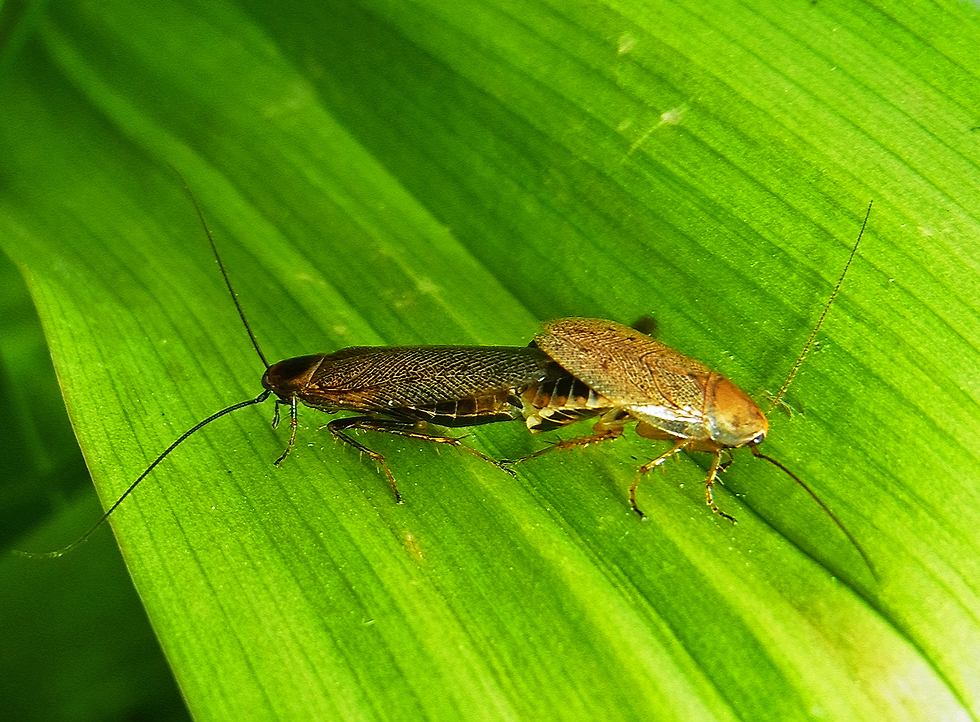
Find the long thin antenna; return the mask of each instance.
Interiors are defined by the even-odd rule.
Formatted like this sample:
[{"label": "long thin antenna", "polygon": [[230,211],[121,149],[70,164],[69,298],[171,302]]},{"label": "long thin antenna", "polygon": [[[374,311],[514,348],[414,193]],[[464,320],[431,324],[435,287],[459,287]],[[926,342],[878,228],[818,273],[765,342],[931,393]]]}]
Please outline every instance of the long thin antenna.
[{"label": "long thin antenna", "polygon": [[16,554],[23,557],[37,559],[54,559],[63,556],[87,540],[110,516],[115,510],[153,470],[156,466],[187,438],[203,427],[220,418],[239,409],[264,402],[271,394],[271,390],[265,390],[256,398],[235,404],[215,413],[188,430],[163,451],[127,489],[92,527],[82,536],[70,544],[60,549],[49,552],[29,552],[18,550],[11,550]]},{"label": "long thin antenna", "polygon": [[770,457],[763,454],[753,444],[750,448],[755,457],[765,460],[780,469],[793,479],[826,513],[843,533],[858,552],[874,578],[877,582],[878,577],[870,558],[855,538],[824,502],[797,476],[781,463]]},{"label": "long thin antenna", "polygon": [[767,415],[780,403],[782,398],[805,359],[838,294],[850,266],[855,256],[870,216],[873,200],[868,205],[866,215],[857,238],[838,280],[817,322],[807,340],[800,355],[793,366],[778,392],[773,398],[766,415]]},{"label": "long thin antenna", "polygon": [[[23,557],[37,559],[56,559],[68,553],[83,543],[108,520],[111,515],[148,475],[174,450],[189,437],[205,426],[219,418],[245,407],[261,403],[268,399],[273,391],[265,390],[257,397],[248,401],[240,402],[214,413],[185,432],[162,452],[123,493],[91,528],[74,542],[58,550],[42,553],[11,550],[16,554]],[[248,322],[217,249],[213,236],[208,226],[197,198],[179,171],[171,165],[171,168],[180,179],[195,208],[210,244],[221,273],[244,326],[258,355],[266,369],[270,367]]]},{"label": "long thin antenna", "polygon": [[237,296],[216,246],[213,236],[208,226],[202,210],[196,197],[188,184],[181,174],[175,169],[183,184],[194,206],[208,239],[221,273],[243,324],[257,353],[266,369],[271,368],[247,320],[246,316]]}]

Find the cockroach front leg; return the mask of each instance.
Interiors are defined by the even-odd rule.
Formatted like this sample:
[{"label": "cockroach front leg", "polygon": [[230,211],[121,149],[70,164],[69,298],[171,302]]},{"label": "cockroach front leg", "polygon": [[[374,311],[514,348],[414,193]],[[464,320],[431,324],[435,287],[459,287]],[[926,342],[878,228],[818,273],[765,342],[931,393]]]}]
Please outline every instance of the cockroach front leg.
[{"label": "cockroach front leg", "polygon": [[[645,515],[639,508],[636,502],[636,490],[642,476],[676,454],[682,449],[691,445],[691,441],[683,439],[675,442],[674,446],[663,454],[639,468],[629,491],[629,497],[632,508],[641,518],[646,519]],[[736,519],[723,511],[715,504],[713,497],[713,488],[718,472],[724,470],[731,462],[730,458],[725,464],[721,464],[721,451],[714,451],[712,464],[705,481],[705,491],[706,503],[712,511],[735,524]]]},{"label": "cockroach front leg", "polygon": [[294,446],[295,442],[298,424],[297,407],[297,397],[293,396],[289,401],[276,400],[272,425],[273,429],[278,427],[280,420],[279,405],[285,405],[289,406],[290,412],[290,433],[286,448],[278,458],[274,461],[274,465],[278,467],[282,463]]},{"label": "cockroach front leg", "polygon": [[706,503],[713,512],[735,524],[737,521],[734,517],[721,510],[715,503],[713,497],[713,487],[719,470],[724,470],[731,462],[721,464],[721,451],[715,451],[713,461],[707,477],[705,480],[705,487]]}]

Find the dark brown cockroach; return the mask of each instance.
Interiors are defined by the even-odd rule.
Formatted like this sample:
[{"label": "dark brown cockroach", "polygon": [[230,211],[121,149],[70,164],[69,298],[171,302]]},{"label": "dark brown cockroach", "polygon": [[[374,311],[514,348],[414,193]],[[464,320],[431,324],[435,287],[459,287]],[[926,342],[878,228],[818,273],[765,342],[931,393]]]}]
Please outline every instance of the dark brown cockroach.
[{"label": "dark brown cockroach", "polygon": [[[529,385],[541,382],[554,372],[556,365],[545,353],[534,347],[411,346],[407,347],[350,347],[331,354],[319,354],[283,360],[268,367],[261,380],[267,395],[274,392],[277,404],[290,407],[290,436],[286,449],[275,463],[281,463],[295,443],[298,403],[330,413],[345,411],[360,415],[335,419],[325,424],[330,434],[371,457],[382,467],[397,502],[402,501],[395,480],[383,456],[358,442],[344,431],[357,429],[377,431],[454,446],[508,471],[502,464],[461,443],[461,438],[427,433],[425,427],[430,423],[448,427],[463,427],[516,419],[522,416],[521,394]],[[278,425],[278,412],[272,424]]]},{"label": "dark brown cockroach", "polygon": [[[527,427],[533,432],[547,431],[585,418],[598,417],[591,435],[565,440],[519,461],[536,457],[557,448],[570,448],[618,438],[627,424],[635,422],[637,434],[645,438],[674,442],[672,448],[639,468],[629,490],[629,501],[635,513],[645,518],[636,501],[636,491],[642,476],[682,450],[710,453],[714,457],[705,481],[706,504],[719,515],[734,522],[734,518],[717,507],[712,490],[718,475],[732,461],[732,449],[748,446],[754,455],[783,470],[821,506],[871,566],[867,556],[847,529],[807,485],[780,463],[757,450],[769,431],[768,418],[747,394],[723,375],[634,329],[611,321],[596,319],[570,318],[548,322],[533,343],[569,372],[572,378],[551,374],[546,381],[529,386],[523,394]],[[835,299],[860,242],[872,207],[869,203],[867,215],[842,272],[805,346],[770,406],[770,411],[779,403],[808,352]]]},{"label": "dark brown cockroach", "polygon": [[189,192],[228,289],[256,351],[266,369],[261,381],[265,390],[255,398],[229,406],[199,422],[174,441],[131,484],[88,532],[67,547],[47,553],[16,552],[24,557],[57,558],[77,547],[99,528],[150,473],[187,438],[214,421],[237,410],[264,402],[274,393],[276,404],[272,427],[279,426],[279,405],[289,406],[290,432],[287,446],[275,463],[278,467],[295,444],[298,403],[329,413],[351,412],[357,415],[332,420],[325,425],[333,437],[371,457],[382,468],[397,502],[402,501],[394,477],[384,457],[357,441],[346,432],[359,429],[394,434],[460,448],[512,474],[508,467],[461,443],[461,437],[443,436],[426,430],[429,423],[450,427],[463,427],[522,418],[521,393],[530,385],[544,381],[549,374],[564,373],[541,349],[530,347],[419,346],[409,347],[351,347],[331,353],[291,358],[269,365],[240,305],[201,210],[189,187]]}]

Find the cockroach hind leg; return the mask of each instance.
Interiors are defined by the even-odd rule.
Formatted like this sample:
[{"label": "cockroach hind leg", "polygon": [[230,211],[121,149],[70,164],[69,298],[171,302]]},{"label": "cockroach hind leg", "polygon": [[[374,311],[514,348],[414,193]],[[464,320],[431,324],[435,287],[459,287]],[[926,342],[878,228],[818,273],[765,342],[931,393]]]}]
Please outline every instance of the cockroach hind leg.
[{"label": "cockroach hind leg", "polygon": [[448,445],[458,450],[464,451],[510,474],[514,475],[513,471],[505,467],[503,462],[498,461],[461,442],[469,435],[455,436],[443,436],[435,434],[428,434],[413,430],[388,427],[379,428],[375,427],[365,427],[381,432],[394,434],[405,437],[435,443],[437,454],[441,444]]},{"label": "cockroach hind leg", "polygon": [[507,459],[500,462],[507,465],[516,465],[539,457],[557,448],[562,442],[561,440],[555,441],[548,440],[545,442],[549,445],[544,448],[525,456],[514,459]]},{"label": "cockroach hind leg", "polygon": [[531,454],[514,460],[510,460],[505,463],[515,464],[540,457],[545,454],[556,450],[577,448],[580,447],[584,448],[592,444],[613,440],[620,437],[623,432],[623,426],[619,426],[599,431],[589,436],[585,436],[551,442],[550,445]]},{"label": "cockroach hind leg", "polygon": [[515,471],[507,466],[508,462],[496,460],[472,448],[462,444],[460,444],[456,447],[464,450],[512,476],[516,477],[517,475]]},{"label": "cockroach hind leg", "polygon": [[473,448],[461,442],[468,435],[458,436],[444,436],[425,434],[415,431],[411,431],[391,430],[390,433],[394,433],[411,438],[428,441],[437,444],[436,451],[438,452],[440,444],[446,444],[458,450],[464,451],[499,469],[515,477],[517,473],[505,465],[509,462],[494,459]]},{"label": "cockroach hind leg", "polygon": [[334,437],[353,446],[371,457],[383,469],[398,503],[402,502],[394,477],[383,455],[361,444],[343,432],[344,429],[359,429],[391,434],[408,438],[431,442],[437,444],[445,444],[465,451],[515,477],[515,472],[507,467],[504,462],[498,461],[462,443],[462,439],[467,437],[442,436],[424,433],[398,420],[390,420],[365,417],[353,417],[344,419],[337,419],[328,423],[326,427]]}]

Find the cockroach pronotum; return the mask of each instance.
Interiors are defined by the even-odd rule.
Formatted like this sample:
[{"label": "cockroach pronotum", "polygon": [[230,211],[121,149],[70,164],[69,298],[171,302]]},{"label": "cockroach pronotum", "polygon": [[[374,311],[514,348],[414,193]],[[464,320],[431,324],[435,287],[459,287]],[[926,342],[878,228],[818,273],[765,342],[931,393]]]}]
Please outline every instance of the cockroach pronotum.
[{"label": "cockroach pronotum", "polygon": [[[714,456],[704,484],[707,505],[716,513],[734,523],[735,519],[717,507],[713,497],[714,483],[733,458],[732,449],[748,446],[754,456],[769,462],[787,474],[815,500],[853,544],[871,569],[870,561],[860,545],[827,506],[801,479],[779,462],[759,452],[758,447],[769,431],[768,417],[749,396],[725,376],[630,327],[602,319],[568,318],[549,322],[531,344],[545,352],[574,377],[574,382],[553,373],[548,382],[531,385],[524,393],[526,423],[532,432],[546,431],[586,418],[598,417],[590,435],[565,440],[517,461],[531,459],[556,449],[583,446],[620,437],[626,425],[635,422],[639,437],[673,442],[673,446],[658,457],[640,466],[629,489],[629,501],[635,513],[646,518],[636,502],[636,491],[642,476],[682,450],[706,452]],[[861,241],[872,208],[870,203],[861,229],[838,280],[802,350],[770,406],[769,412],[778,405],[804,360],[837,295]],[[729,460],[722,464],[723,453]]]},{"label": "cockroach pronotum", "polygon": [[218,419],[240,409],[266,401],[272,394],[276,395],[273,427],[279,426],[279,405],[289,406],[290,432],[287,446],[275,463],[278,467],[295,444],[298,403],[329,413],[352,412],[358,415],[334,419],[325,425],[333,437],[370,456],[384,472],[397,503],[402,499],[386,459],[344,432],[351,430],[369,430],[450,445],[466,451],[513,475],[508,467],[461,443],[461,438],[426,432],[427,423],[448,427],[464,427],[522,418],[521,393],[531,384],[542,382],[551,374],[565,374],[542,350],[532,347],[418,346],[396,347],[350,347],[328,354],[318,354],[288,359],[269,365],[240,305],[198,202],[188,189],[226,285],[254,347],[265,368],[262,383],[264,390],[257,397],[228,406],[199,422],[171,443],[131,484],[87,533],[66,547],[46,553],[16,552],[23,556],[38,558],[58,558],[84,542],[164,459],[193,434]]}]

